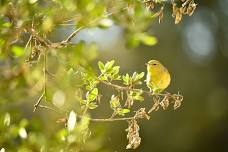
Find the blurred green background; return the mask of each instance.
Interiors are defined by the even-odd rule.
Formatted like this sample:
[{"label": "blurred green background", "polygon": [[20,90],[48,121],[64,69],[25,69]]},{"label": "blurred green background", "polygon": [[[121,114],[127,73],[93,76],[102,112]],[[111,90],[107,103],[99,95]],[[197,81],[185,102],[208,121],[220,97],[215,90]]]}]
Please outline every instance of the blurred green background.
[{"label": "blurred green background", "polygon": [[[167,111],[160,110],[151,114],[151,119],[147,121],[140,120],[140,135],[142,142],[139,148],[132,151],[147,152],[153,151],[156,152],[212,152],[216,151],[223,152],[228,152],[228,99],[228,11],[228,0],[197,0],[198,7],[192,17],[184,17],[180,24],[175,25],[169,9],[165,9],[165,17],[161,24],[154,19],[147,31],[158,39],[158,43],[154,46],[147,46],[141,45],[133,49],[127,48],[122,27],[117,25],[112,26],[107,29],[92,28],[82,30],[73,40],[73,42],[78,42],[83,39],[88,45],[92,42],[96,42],[98,46],[97,51],[90,59],[96,59],[89,63],[97,70],[97,60],[104,61],[115,60],[117,65],[120,65],[120,74],[146,71],[145,63],[152,58],[161,61],[168,69],[172,77],[172,81],[170,87],[166,90],[172,93],[180,92],[184,97],[183,105],[174,112],[170,107]],[[35,151],[46,144],[47,140],[54,141],[50,145],[55,146],[59,146],[55,135],[56,131],[64,127],[63,125],[55,122],[60,116],[49,111],[41,109],[37,112],[33,113],[33,106],[39,95],[28,98],[20,102],[10,102],[16,100],[17,97],[10,88],[7,92],[0,91],[1,98],[0,105],[1,120],[0,131],[0,148],[4,147],[8,152],[7,147],[21,147],[22,151],[30,150]],[[93,123],[92,121],[90,125],[92,134],[87,143],[87,151],[109,151],[114,152],[131,151],[124,149],[127,144],[125,128],[127,128],[127,122],[105,122]],[[106,118],[111,114],[110,109],[107,108],[109,103],[105,103],[110,97],[113,90],[103,87],[101,91],[103,92],[102,102],[104,102],[99,108],[91,112],[91,116],[97,118]],[[29,138],[20,141],[18,135],[14,135],[14,128],[8,129],[2,125],[7,112],[11,115],[11,124],[21,128],[26,127]],[[53,35],[54,40],[57,34],[60,40],[65,37],[72,30],[59,28]],[[136,103],[134,109],[141,106],[150,107],[151,103],[149,98],[141,103]],[[25,87],[16,88],[20,95],[24,93]],[[55,60],[49,67],[51,72],[55,71]],[[57,86],[66,81],[60,78],[54,82],[57,82]],[[74,92],[67,89],[69,85],[65,85],[60,88],[65,91]],[[68,107],[77,106],[77,104],[67,103]],[[6,136],[5,131],[12,132]],[[0,89],[5,89],[10,86],[7,86]],[[40,78],[34,78],[36,81]],[[89,54],[85,54],[85,58]],[[1,61],[2,66],[4,61]],[[11,84],[12,89],[14,84]]]}]

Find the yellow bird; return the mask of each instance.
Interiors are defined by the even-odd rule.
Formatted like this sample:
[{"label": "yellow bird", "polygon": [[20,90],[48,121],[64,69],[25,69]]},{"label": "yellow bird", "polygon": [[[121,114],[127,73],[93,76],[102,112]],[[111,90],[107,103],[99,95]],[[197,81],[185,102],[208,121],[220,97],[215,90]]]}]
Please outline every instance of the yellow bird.
[{"label": "yellow bird", "polygon": [[170,75],[168,71],[159,61],[155,60],[151,60],[146,64],[147,66],[147,74],[146,83],[151,92],[158,93],[162,92],[165,89],[169,86],[171,79]]}]

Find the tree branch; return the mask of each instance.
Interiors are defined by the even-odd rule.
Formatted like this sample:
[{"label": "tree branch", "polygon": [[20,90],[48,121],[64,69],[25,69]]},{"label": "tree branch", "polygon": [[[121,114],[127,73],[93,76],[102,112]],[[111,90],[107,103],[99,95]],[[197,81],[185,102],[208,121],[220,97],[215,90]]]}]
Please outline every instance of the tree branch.
[{"label": "tree branch", "polygon": [[90,120],[94,122],[108,122],[119,121],[123,121],[135,119],[134,115],[133,117],[129,117],[119,118],[111,118],[103,119],[99,119],[91,118]]},{"label": "tree branch", "polygon": [[34,108],[33,112],[35,112],[37,108],[38,108],[41,101],[42,100],[45,93],[46,92],[43,92],[34,106]]},{"label": "tree branch", "polygon": [[[106,122],[121,121],[125,121],[135,119],[142,119],[147,117],[137,117],[137,111],[135,115],[135,116],[128,117],[116,118],[90,118],[90,121],[95,122]],[[43,105],[38,105],[35,107],[39,108],[37,107],[45,109],[58,113],[58,114],[62,114],[63,113],[51,107]],[[81,118],[85,115],[81,115],[77,114],[77,117]]]},{"label": "tree branch", "polygon": [[115,84],[111,83],[111,82],[99,80],[100,82],[106,85],[110,86],[115,89],[119,91],[124,91],[122,90],[129,91],[141,91],[141,92],[150,96],[158,95],[161,96],[166,96],[170,94],[171,93],[165,93],[163,94],[159,93],[155,93],[148,91],[147,91],[140,89],[130,88],[127,86],[122,86]]},{"label": "tree branch", "polygon": [[47,48],[51,48],[53,49],[65,47],[67,45],[68,45],[73,38],[74,37],[75,37],[78,32],[84,28],[84,26],[82,26],[80,27],[74,31],[64,40],[60,42],[52,42],[39,36],[37,32],[33,29],[35,28],[27,28],[26,31],[31,34],[32,38],[33,37],[45,47]]},{"label": "tree branch", "polygon": [[70,42],[71,41],[74,36],[75,38],[75,36],[78,32],[84,28],[84,26],[82,26],[80,27],[71,33],[66,39],[61,42],[62,44],[66,44]]}]

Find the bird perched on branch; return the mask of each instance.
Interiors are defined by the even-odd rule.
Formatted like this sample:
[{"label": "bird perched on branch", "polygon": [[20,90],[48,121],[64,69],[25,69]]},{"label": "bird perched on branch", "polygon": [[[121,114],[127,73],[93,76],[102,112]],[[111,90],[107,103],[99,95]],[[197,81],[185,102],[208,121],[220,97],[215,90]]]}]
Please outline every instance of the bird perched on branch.
[{"label": "bird perched on branch", "polygon": [[147,64],[146,62],[147,68],[147,74],[146,83],[151,92],[155,93],[159,93],[161,92],[169,86],[171,79],[170,75],[168,71],[159,61],[155,60],[150,60]]}]

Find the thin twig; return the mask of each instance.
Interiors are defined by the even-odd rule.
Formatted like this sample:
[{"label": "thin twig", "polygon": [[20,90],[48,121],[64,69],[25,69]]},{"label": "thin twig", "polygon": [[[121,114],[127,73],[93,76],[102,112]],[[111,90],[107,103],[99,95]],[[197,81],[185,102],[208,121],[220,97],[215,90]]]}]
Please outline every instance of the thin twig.
[{"label": "thin twig", "polygon": [[46,88],[47,80],[46,76],[47,66],[47,52],[45,48],[44,52],[44,56],[43,71],[44,80],[43,85],[44,85],[43,88],[43,93],[42,94],[34,106],[34,108],[33,112],[35,112],[38,107],[41,107],[39,106],[43,98],[44,98],[45,102],[46,100]]},{"label": "thin twig", "polygon": [[56,43],[49,41],[51,40],[45,39],[39,36],[37,32],[32,28],[33,29],[27,29],[27,30],[31,35],[33,37],[45,47],[49,49],[51,48],[52,49],[61,48],[69,44],[70,42],[73,38],[74,37],[75,37],[78,32],[84,28],[84,26],[82,26],[80,27],[74,31],[64,40],[60,42],[54,42]]},{"label": "thin twig", "polygon": [[26,44],[25,47],[25,51],[27,49],[28,45],[29,45],[31,40],[32,40],[32,35],[30,35],[29,39]]},{"label": "thin twig", "polygon": [[[140,118],[133,116],[131,117],[116,118],[90,118],[90,121],[97,122],[106,122],[119,121],[123,121],[135,119],[140,119]],[[55,112],[59,114],[63,114],[63,113],[51,107],[43,105],[39,105],[39,103],[36,107],[42,108]],[[85,115],[81,115],[77,114],[77,117],[81,118]]]},{"label": "thin twig", "polygon": [[61,112],[51,107],[43,105],[39,105],[36,107],[47,109],[57,113],[62,114]]},{"label": "thin twig", "polygon": [[71,33],[66,39],[61,42],[62,44],[66,44],[70,42],[75,35],[81,30],[85,27],[83,26],[80,27]]},{"label": "thin twig", "polygon": [[148,91],[147,91],[140,89],[134,89],[133,87],[133,89],[126,86],[121,86],[116,84],[110,83],[112,82],[103,81],[99,80],[100,82],[106,85],[110,86],[115,89],[121,91],[126,90],[127,91],[131,91],[129,90],[134,91],[139,91],[140,93],[140,91],[145,94],[148,94],[150,96],[154,96],[155,94],[161,96],[166,96],[170,93],[165,93],[163,94],[159,93],[155,93]]},{"label": "thin twig", "polygon": [[43,45],[47,48],[50,48],[51,46],[50,42],[39,36],[37,32],[32,28],[31,29],[29,28],[25,29],[35,38]]},{"label": "thin twig", "polygon": [[85,115],[88,109],[88,105],[85,105],[85,108],[83,112],[83,115]]},{"label": "thin twig", "polygon": [[43,67],[44,81],[44,97],[46,102],[46,92],[47,86],[46,88],[47,82],[46,72],[48,71],[47,68],[47,51],[45,48],[44,53],[44,63]]},{"label": "thin twig", "polygon": [[96,122],[107,122],[120,121],[124,121],[129,120],[136,119],[134,116],[133,117],[129,117],[119,118],[113,118],[109,119],[111,118],[104,119],[100,119],[90,118],[91,121]]},{"label": "thin twig", "polygon": [[189,3],[191,3],[189,2],[193,0],[186,0],[182,5],[182,7],[184,7]]},{"label": "thin twig", "polygon": [[35,112],[40,103],[44,96],[45,92],[43,92],[34,106],[34,108],[33,112]]}]

